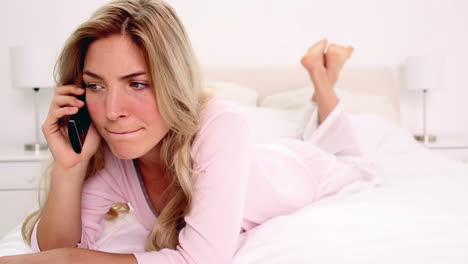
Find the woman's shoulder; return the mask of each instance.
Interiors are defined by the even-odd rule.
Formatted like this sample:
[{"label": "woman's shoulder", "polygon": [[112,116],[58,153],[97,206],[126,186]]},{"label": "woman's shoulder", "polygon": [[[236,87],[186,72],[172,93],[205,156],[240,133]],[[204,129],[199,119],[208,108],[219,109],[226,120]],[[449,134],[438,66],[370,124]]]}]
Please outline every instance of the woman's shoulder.
[{"label": "woman's shoulder", "polygon": [[250,129],[247,120],[238,104],[221,95],[216,95],[210,99],[201,113],[201,124],[194,141],[193,146],[193,151],[197,152],[203,149],[213,149],[221,147],[229,142],[234,142],[238,140],[243,140],[250,135]]},{"label": "woman's shoulder", "polygon": [[222,95],[215,94],[208,100],[205,106],[201,112],[201,122],[200,131],[207,127],[215,120],[221,121],[224,120],[228,121],[233,118],[243,120],[246,122],[246,119],[242,113],[241,108],[239,104]]}]

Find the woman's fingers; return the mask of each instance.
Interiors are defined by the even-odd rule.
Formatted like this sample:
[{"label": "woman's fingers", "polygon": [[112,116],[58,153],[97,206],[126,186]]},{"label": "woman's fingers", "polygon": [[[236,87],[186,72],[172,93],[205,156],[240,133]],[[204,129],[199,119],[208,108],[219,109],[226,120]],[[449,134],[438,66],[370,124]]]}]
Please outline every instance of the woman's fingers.
[{"label": "woman's fingers", "polygon": [[49,110],[52,111],[56,108],[66,106],[73,106],[80,107],[84,105],[84,102],[83,102],[76,98],[76,96],[82,95],[85,91],[84,89],[76,87],[77,86],[71,85],[66,85],[64,86],[60,86],[55,88],[55,94]]},{"label": "woman's fingers", "polygon": [[45,136],[52,134],[58,131],[60,127],[64,126],[66,124],[65,120],[69,118],[70,115],[77,113],[79,108],[83,107],[85,103],[74,96],[84,94],[84,89],[79,88],[73,85],[66,85],[64,86],[59,86],[55,88],[55,94],[50,105],[49,110],[48,116],[43,125],[42,130]]},{"label": "woman's fingers", "polygon": [[51,135],[57,132],[64,123],[60,121],[78,112],[78,108],[84,106],[84,102],[81,101],[76,98],[75,95],[80,95],[84,93],[84,89],[77,87],[74,85],[66,85],[62,86],[55,87],[55,94],[52,100],[49,110],[48,116],[42,126],[42,131],[46,138]]},{"label": "woman's fingers", "polygon": [[78,87],[75,85],[66,85],[62,86],[59,86],[55,88],[55,95],[69,95],[67,94],[79,95],[83,94],[85,90],[82,88]]},{"label": "woman's fingers", "polygon": [[54,98],[53,102],[55,105],[59,107],[70,106],[80,107],[84,105],[84,101],[80,100],[74,96],[66,95],[58,95]]},{"label": "woman's fingers", "polygon": [[78,112],[78,107],[74,107],[75,106],[71,107],[64,107],[56,109],[51,113],[54,119],[58,120],[59,119],[67,115],[72,115]]},{"label": "woman's fingers", "polygon": [[49,114],[42,126],[42,131],[44,135],[46,138],[52,134],[56,133],[64,124],[59,124],[59,120],[67,116],[72,115],[78,112],[78,108],[76,107],[61,107],[63,108],[58,108],[51,111],[49,111]]}]

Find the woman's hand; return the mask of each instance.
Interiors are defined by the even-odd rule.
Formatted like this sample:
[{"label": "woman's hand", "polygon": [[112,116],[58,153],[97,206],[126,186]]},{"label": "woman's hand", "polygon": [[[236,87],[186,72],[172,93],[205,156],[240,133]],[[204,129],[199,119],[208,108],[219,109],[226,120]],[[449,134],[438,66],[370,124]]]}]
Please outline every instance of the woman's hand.
[{"label": "woman's hand", "polygon": [[[327,39],[324,39],[311,46],[301,60],[301,64],[305,67],[309,74],[316,90],[320,93],[320,91],[329,90],[333,89],[339,77],[339,74],[345,63],[351,56],[354,50],[351,46],[346,47],[334,44],[329,44],[327,51],[325,51],[327,44]],[[316,101],[316,96],[315,92],[311,100]]]},{"label": "woman's hand", "polygon": [[54,158],[54,166],[58,166],[62,169],[69,169],[83,167],[87,166],[89,160],[96,151],[101,139],[99,134],[92,124],[90,125],[81,154],[75,153],[70,143],[67,131],[69,116],[77,113],[79,108],[83,107],[85,103],[77,98],[73,95],[82,95],[86,91],[74,85],[63,85],[55,88],[55,93],[49,109],[48,115],[42,127],[42,131],[48,143],[51,152]]}]

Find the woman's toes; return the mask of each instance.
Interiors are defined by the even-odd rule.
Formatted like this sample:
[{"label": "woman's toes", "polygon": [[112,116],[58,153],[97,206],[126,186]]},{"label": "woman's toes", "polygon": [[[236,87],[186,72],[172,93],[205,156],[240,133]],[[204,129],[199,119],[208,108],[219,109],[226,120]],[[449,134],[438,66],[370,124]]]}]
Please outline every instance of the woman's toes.
[{"label": "woman's toes", "polygon": [[316,51],[316,50],[324,52],[325,50],[326,45],[328,41],[327,38],[325,38],[317,42],[310,47],[307,52],[309,53],[310,52]]}]

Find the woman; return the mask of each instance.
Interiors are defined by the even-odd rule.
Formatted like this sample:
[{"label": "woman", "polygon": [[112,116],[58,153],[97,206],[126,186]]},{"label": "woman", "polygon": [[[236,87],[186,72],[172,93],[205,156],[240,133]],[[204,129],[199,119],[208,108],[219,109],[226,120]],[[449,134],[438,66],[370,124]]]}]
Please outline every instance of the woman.
[{"label": "woman", "polygon": [[[42,129],[54,158],[47,201],[38,212],[27,219],[23,226],[23,236],[38,253],[0,258],[1,263],[230,263],[236,249],[239,233],[246,231],[278,215],[288,214],[340,189],[351,182],[370,179],[376,174],[373,165],[364,158],[353,135],[349,121],[333,89],[341,69],[354,49],[331,44],[326,52],[327,41],[323,40],[312,46],[301,61],[316,88],[299,133],[300,139],[286,139],[270,144],[252,144],[247,124],[235,104],[221,97],[203,92],[199,67],[184,27],[171,7],[159,0],[118,0],[103,7],[73,33],[66,43],[58,62],[58,85],[45,122]],[[130,203],[141,222],[149,230],[144,252],[129,254],[116,254],[96,251],[96,242],[102,232],[105,217],[127,211]],[[86,104],[92,120],[81,154],[76,154],[68,141],[65,120]],[[75,99],[86,93],[86,102]],[[86,89],[80,89],[82,83]]]}]

